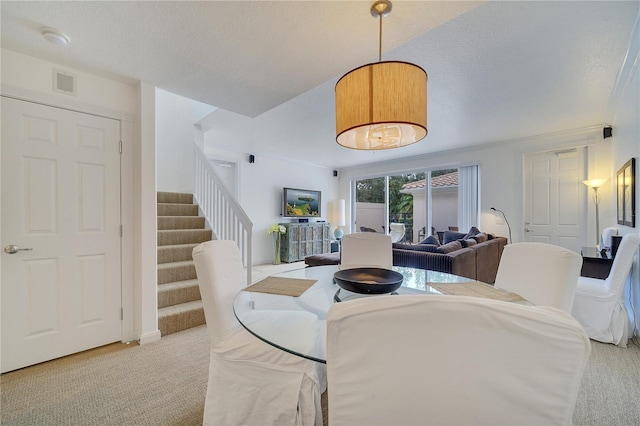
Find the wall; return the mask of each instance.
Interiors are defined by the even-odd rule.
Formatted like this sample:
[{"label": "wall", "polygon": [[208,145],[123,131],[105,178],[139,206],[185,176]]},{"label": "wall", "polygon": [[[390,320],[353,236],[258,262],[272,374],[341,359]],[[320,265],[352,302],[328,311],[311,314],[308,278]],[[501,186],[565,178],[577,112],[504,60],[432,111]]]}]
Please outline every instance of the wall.
[{"label": "wall", "polygon": [[136,303],[140,308],[136,320],[140,333],[139,340],[141,344],[151,343],[160,340],[161,336],[157,324],[157,206],[156,173],[156,137],[155,114],[155,86],[141,81],[139,89],[139,105],[140,115],[138,131],[139,142],[136,151],[134,168],[136,172],[135,186],[135,199],[139,205],[135,215],[135,254],[136,262],[139,266],[136,275]]},{"label": "wall", "polygon": [[157,183],[158,191],[173,192],[181,192],[194,193],[194,155],[193,150],[194,132],[199,131],[193,125],[215,110],[215,107],[196,101],[156,88],[155,99],[155,118]]},{"label": "wall", "polygon": [[253,264],[272,263],[274,256],[273,238],[266,231],[271,224],[292,220],[281,218],[282,204],[282,188],[287,187],[320,190],[322,194],[321,220],[330,221],[330,203],[336,199],[338,177],[333,177],[333,170],[327,168],[311,166],[307,164],[301,164],[265,156],[256,156],[254,164],[248,162],[249,153],[239,153],[216,149],[211,140],[213,129],[205,132],[205,154],[209,158],[235,162],[240,174],[240,203],[253,223],[253,248],[252,252]]},{"label": "wall", "polygon": [[[6,49],[1,49],[2,69],[2,84],[24,89],[46,96],[44,99],[57,103],[73,102],[77,106],[83,104],[121,114],[136,114],[137,102],[136,104],[137,91],[136,87],[125,84],[43,60]],[[70,72],[76,76],[77,88],[76,96],[68,95],[53,91],[53,69]]]}]

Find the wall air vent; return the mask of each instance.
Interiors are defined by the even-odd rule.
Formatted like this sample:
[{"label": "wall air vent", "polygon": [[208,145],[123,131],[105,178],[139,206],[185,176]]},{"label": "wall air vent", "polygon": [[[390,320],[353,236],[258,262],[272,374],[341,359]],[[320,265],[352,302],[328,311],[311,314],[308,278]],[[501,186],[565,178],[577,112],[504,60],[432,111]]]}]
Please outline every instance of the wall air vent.
[{"label": "wall air vent", "polygon": [[54,91],[70,95],[76,96],[76,76],[73,74],[59,70],[53,69],[53,89]]}]

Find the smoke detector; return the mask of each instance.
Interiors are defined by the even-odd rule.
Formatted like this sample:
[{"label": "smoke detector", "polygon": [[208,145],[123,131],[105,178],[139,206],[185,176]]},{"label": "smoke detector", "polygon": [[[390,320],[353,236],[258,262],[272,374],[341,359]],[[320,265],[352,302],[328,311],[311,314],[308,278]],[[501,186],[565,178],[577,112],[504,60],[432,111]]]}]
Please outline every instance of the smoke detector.
[{"label": "smoke detector", "polygon": [[56,45],[63,46],[67,46],[70,42],[69,37],[59,31],[52,28],[45,27],[41,31],[41,33],[46,40],[51,43]]}]

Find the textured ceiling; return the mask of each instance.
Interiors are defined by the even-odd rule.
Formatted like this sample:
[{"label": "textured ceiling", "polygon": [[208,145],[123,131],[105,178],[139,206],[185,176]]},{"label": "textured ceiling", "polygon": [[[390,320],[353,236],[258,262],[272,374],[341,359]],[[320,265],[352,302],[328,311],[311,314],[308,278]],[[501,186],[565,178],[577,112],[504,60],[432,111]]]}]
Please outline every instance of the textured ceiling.
[{"label": "textured ceiling", "polygon": [[[639,1],[518,1],[512,2],[394,1],[394,10],[383,22],[383,59],[409,60],[428,72],[428,136],[415,146],[375,153],[349,150],[336,145],[333,88],[338,78],[352,68],[377,59],[378,23],[369,15],[369,1],[89,2],[2,2],[2,47],[125,81],[145,81],[171,92],[219,107],[207,120],[212,145],[224,149],[283,158],[336,168],[602,124],[610,116],[607,107],[627,50],[640,5]],[[43,26],[55,27],[71,37],[71,45],[64,49],[45,42],[38,31]]]},{"label": "textured ceiling", "polygon": [[[256,116],[348,70],[371,60],[377,55],[377,21],[370,15],[368,2],[354,1],[124,1],[80,1],[10,2],[2,1],[2,46],[106,75],[146,81],[164,89],[212,105],[249,116]],[[405,2],[393,10],[393,24],[384,30],[385,47],[394,47],[477,6],[482,2]],[[39,33],[42,26],[55,28],[69,36],[72,42],[65,50],[48,45]]]}]

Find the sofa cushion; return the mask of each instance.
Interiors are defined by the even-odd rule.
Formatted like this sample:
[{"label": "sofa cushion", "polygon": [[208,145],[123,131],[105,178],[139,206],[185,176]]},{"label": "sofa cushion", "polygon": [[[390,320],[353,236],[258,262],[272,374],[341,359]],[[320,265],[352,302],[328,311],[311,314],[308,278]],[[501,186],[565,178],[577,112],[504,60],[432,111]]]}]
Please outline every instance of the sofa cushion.
[{"label": "sofa cushion", "polygon": [[455,241],[456,241],[460,239],[464,239],[466,237],[466,233],[462,232],[450,231],[446,230],[448,231],[444,231],[442,244],[446,244],[450,242]]},{"label": "sofa cushion", "polygon": [[441,246],[440,242],[435,236],[431,235],[425,239],[418,244],[429,244],[437,246]]},{"label": "sofa cushion", "polygon": [[450,242],[437,247],[438,252],[440,253],[447,254],[457,250],[459,250],[463,248],[461,242],[456,240],[457,241],[452,241]]},{"label": "sofa cushion", "polygon": [[392,244],[393,249],[397,249],[417,251],[426,252],[439,253],[438,246],[431,244],[412,244],[396,243]]},{"label": "sofa cushion", "polygon": [[488,235],[485,233],[481,233],[474,235],[472,238],[476,240],[479,243],[481,243],[489,240]]},{"label": "sofa cushion", "polygon": [[467,238],[469,239],[463,239],[459,240],[461,243],[463,248],[469,247],[473,246],[477,244],[477,242],[476,240],[472,238]]}]

